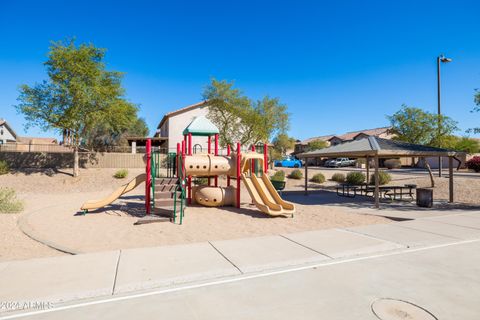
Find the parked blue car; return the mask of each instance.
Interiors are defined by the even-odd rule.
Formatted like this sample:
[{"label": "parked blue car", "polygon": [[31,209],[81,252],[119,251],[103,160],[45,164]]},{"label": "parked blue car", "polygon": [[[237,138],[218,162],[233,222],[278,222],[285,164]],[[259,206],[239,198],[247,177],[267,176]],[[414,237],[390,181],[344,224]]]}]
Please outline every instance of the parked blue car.
[{"label": "parked blue car", "polygon": [[302,167],[302,163],[300,160],[293,157],[288,157],[281,160],[278,160],[274,161],[274,166],[277,167],[281,167],[298,168]]}]

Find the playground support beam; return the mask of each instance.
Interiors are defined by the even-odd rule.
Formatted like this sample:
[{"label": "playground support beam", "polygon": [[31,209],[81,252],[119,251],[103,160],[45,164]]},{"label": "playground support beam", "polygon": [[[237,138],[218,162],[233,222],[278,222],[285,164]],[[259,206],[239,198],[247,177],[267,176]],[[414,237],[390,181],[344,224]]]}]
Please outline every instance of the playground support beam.
[{"label": "playground support beam", "polygon": [[375,167],[374,173],[375,181],[375,189],[374,193],[375,203],[375,208],[379,208],[379,185],[379,159],[378,155],[375,155],[374,159]]},{"label": "playground support beam", "polygon": [[[192,182],[192,178],[190,174],[188,177],[188,204],[191,204],[192,202],[192,197],[191,199],[192,192],[191,188]],[[191,156],[192,156],[192,134],[190,133],[188,133],[188,155]]]},{"label": "playground support beam", "polygon": [[268,145],[266,142],[264,145],[264,173],[266,174],[268,171]]},{"label": "playground support beam", "polygon": [[192,153],[192,135],[190,132],[188,135],[188,155],[190,155],[191,157]]},{"label": "playground support beam", "polygon": [[[217,134],[216,133],[214,137],[215,141],[215,145],[214,148],[215,156],[218,156],[219,135]],[[216,175],[214,179],[214,182],[216,188],[218,185],[218,176]]]},{"label": "playground support beam", "polygon": [[184,140],[185,146],[184,144],[185,149],[184,150],[187,155],[188,142],[187,144],[188,141],[187,138],[187,135],[184,135]]},{"label": "playground support beam", "polygon": [[[227,145],[227,156],[230,156],[231,154],[231,150],[230,145]],[[227,175],[227,186],[230,186],[230,177],[231,176]]]},{"label": "playground support beam", "polygon": [[146,214],[150,214],[151,204],[150,205],[151,187],[151,139],[147,139],[146,144],[146,173],[145,194],[145,202]]},{"label": "playground support beam", "polygon": [[[208,147],[207,145],[207,150],[208,154],[211,154],[211,137],[209,134],[207,143]],[[208,186],[211,186],[211,179],[212,178],[208,177]]]},{"label": "playground support beam", "polygon": [[[251,175],[254,174],[255,174],[255,159],[252,159],[251,162],[251,168],[250,166]],[[255,150],[255,145],[252,145],[251,147],[251,151],[254,152],[255,152],[256,148]]]},{"label": "playground support beam", "polygon": [[305,158],[305,187],[304,185],[305,191],[305,195],[308,196],[308,158]]},{"label": "playground support beam", "polygon": [[[182,172],[181,179],[183,180],[186,178],[184,177],[185,171],[184,162],[186,150],[186,146],[185,141],[182,141],[181,149],[182,159],[182,163],[180,164],[182,168]],[[183,184],[183,181],[182,182]]]},{"label": "playground support beam", "polygon": [[241,156],[240,143],[237,142],[237,148],[236,167],[236,180],[237,184],[236,193],[236,204],[237,208],[240,208],[240,195],[241,177],[240,179],[241,173],[241,167],[240,169],[241,163]]},{"label": "playground support beam", "polygon": [[179,178],[180,177],[179,172],[180,165],[179,162],[180,157],[179,157],[181,150],[180,143],[177,143],[177,147],[176,160],[176,170],[177,178]]}]

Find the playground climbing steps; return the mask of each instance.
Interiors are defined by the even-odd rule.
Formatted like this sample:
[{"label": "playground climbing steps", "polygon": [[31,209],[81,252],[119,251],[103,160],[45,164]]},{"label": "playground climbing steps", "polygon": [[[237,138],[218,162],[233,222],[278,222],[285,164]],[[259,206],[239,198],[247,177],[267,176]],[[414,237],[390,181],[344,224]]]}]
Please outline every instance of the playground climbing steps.
[{"label": "playground climbing steps", "polygon": [[180,198],[181,192],[178,187],[178,178],[156,178],[154,183],[153,212],[155,214],[163,216],[167,216],[173,218],[174,211],[174,207],[175,201],[180,206],[181,196]]}]

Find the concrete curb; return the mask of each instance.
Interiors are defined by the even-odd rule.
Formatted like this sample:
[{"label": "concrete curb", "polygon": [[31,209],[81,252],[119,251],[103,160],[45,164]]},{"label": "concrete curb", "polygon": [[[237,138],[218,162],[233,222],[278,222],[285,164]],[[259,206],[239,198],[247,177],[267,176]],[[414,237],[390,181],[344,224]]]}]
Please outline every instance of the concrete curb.
[{"label": "concrete curb", "polygon": [[82,252],[66,247],[59,245],[36,234],[33,229],[28,222],[28,218],[34,214],[47,209],[57,207],[61,205],[54,205],[45,207],[29,212],[24,213],[20,215],[17,221],[17,225],[21,232],[31,239],[40,243],[55,250],[68,254],[73,255],[81,254]]}]

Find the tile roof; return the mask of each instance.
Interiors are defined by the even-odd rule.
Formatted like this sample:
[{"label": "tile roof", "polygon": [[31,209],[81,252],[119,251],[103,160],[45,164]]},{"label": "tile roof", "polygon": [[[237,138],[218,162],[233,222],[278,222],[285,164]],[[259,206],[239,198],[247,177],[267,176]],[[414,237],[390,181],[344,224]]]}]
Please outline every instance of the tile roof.
[{"label": "tile roof", "polygon": [[348,132],[341,135],[333,135],[335,134],[314,137],[306,139],[301,141],[300,144],[305,145],[306,145],[310,142],[317,140],[329,141],[330,140],[335,137],[341,140],[346,141],[352,140],[357,136],[362,133],[369,136],[378,136],[387,133],[390,128],[391,127],[380,127],[378,128],[368,129]]},{"label": "tile roof", "polygon": [[300,144],[305,145],[306,145],[311,142],[319,140],[326,141],[327,141],[333,137],[335,136],[333,135],[325,135],[323,136],[319,136],[306,139],[299,142]]},{"label": "tile roof", "polygon": [[380,156],[435,156],[442,155],[454,156],[462,153],[457,151],[409,143],[370,136],[370,137],[357,140],[354,140],[319,150],[316,150],[296,155],[301,158],[325,156],[347,156],[358,157],[379,155]]},{"label": "tile roof", "polygon": [[339,138],[346,141],[351,140],[352,140],[357,136],[362,133],[369,136],[377,136],[385,133],[391,128],[389,127],[380,127],[382,128],[377,128],[361,130],[356,131],[348,132],[342,135],[336,136]]}]

